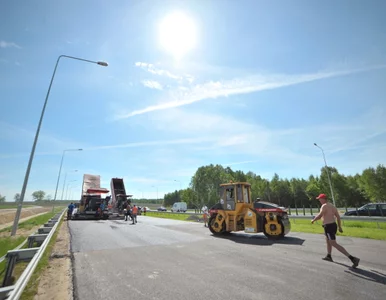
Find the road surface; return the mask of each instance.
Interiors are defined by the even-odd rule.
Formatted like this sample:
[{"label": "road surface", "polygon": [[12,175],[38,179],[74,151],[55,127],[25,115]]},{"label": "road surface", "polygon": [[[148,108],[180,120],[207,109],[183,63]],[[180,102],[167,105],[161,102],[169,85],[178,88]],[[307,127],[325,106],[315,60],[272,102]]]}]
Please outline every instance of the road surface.
[{"label": "road surface", "polygon": [[102,221],[70,221],[71,247],[74,257],[74,279],[75,299],[89,300],[106,299],[172,299],[195,300],[204,298],[211,299],[278,299],[282,300],[321,299],[385,299],[386,281],[386,242],[342,237],[338,240],[353,254],[361,258],[360,268],[351,269],[351,262],[343,255],[333,252],[334,263],[322,261],[325,251],[324,239],[322,235],[292,233],[283,241],[271,242],[262,235],[251,235],[240,233],[233,233],[229,238],[215,238],[203,224],[139,216],[137,225],[133,225],[129,222],[112,220]]}]

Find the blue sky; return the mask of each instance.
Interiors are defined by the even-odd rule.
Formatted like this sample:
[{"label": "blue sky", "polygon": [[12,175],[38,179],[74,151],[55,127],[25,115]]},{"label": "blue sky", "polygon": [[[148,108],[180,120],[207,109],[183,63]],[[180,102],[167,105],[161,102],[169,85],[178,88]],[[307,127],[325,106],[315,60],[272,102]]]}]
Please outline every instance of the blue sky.
[{"label": "blue sky", "polygon": [[[74,198],[79,198],[83,173],[100,174],[103,186],[109,188],[111,177],[124,177],[127,190],[136,196],[155,197],[174,190],[187,187],[197,167],[212,163],[247,171],[251,170],[269,179],[276,172],[282,177],[306,177],[310,174],[318,174],[324,162],[320,150],[314,146],[314,141],[324,148],[328,162],[344,174],[354,174],[368,167],[386,163],[386,21],[384,17],[386,1],[259,1],[255,0],[129,1],[43,1],[1,1],[0,6],[0,107],[0,193],[10,201],[21,189],[36,128],[56,60],[61,54],[110,63],[105,67],[65,58],[60,60],[42,126],[25,198],[30,200],[32,191],[41,189],[54,196],[62,151],[66,149],[83,148],[82,152],[66,151],[57,199],[61,198],[63,181],[65,172]],[[177,11],[194,24],[196,44],[180,58],[162,45],[160,39],[160,23]],[[190,43],[193,39],[184,22],[173,25],[183,33],[177,38],[169,31],[165,33],[179,47]]]}]

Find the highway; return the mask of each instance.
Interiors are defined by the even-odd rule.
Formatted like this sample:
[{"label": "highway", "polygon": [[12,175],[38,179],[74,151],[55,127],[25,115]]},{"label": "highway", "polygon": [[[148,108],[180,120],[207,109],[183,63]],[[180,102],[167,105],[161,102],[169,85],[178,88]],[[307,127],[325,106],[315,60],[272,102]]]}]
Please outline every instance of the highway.
[{"label": "highway", "polygon": [[292,233],[282,241],[271,242],[261,234],[253,235],[234,233],[225,238],[214,237],[202,223],[197,223],[139,216],[137,225],[119,220],[95,221],[70,221],[71,249],[73,254],[75,299],[89,300],[106,299],[172,299],[195,300],[203,298],[212,299],[285,299],[289,300],[312,299],[384,299],[386,287],[386,242],[345,237],[339,237],[339,241],[352,254],[361,258],[360,266],[356,269],[351,269],[351,263],[346,257],[334,250],[333,255],[334,263],[320,260],[326,254],[324,237],[320,235]]}]

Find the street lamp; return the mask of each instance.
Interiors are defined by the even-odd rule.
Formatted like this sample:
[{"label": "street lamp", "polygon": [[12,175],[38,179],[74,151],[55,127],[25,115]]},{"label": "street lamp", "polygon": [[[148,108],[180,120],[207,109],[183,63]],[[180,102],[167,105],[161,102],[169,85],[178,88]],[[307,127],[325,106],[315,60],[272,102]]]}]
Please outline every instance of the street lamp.
[{"label": "street lamp", "polygon": [[36,147],[37,142],[43,118],[51,88],[53,82],[57,67],[59,62],[62,57],[67,58],[78,60],[86,62],[93,63],[103,66],[109,66],[106,62],[97,61],[93,61],[75,57],[63,55],[60,55],[57,60],[51,80],[49,86],[41,114],[34,140],[26,172],[20,196],[20,199],[16,213],[12,230],[11,235],[13,237],[16,233],[21,212],[22,206],[28,182],[30,171],[32,164]]},{"label": "street lamp", "polygon": [[[63,200],[63,198],[65,186],[67,174],[68,172],[65,173],[65,178],[64,179],[62,191],[61,200]],[[79,170],[74,170],[71,172],[76,172]]]},{"label": "street lamp", "polygon": [[70,151],[81,151],[84,149],[68,149],[64,150],[62,155],[61,162],[59,170],[58,179],[57,177],[57,182],[56,186],[54,199],[52,211],[54,211],[55,204],[57,193],[59,183],[61,172],[62,167],[64,158],[65,152]]},{"label": "street lamp", "polygon": [[158,200],[158,187],[154,186],[151,186],[155,188],[156,188],[157,192],[157,202]]},{"label": "street lamp", "polygon": [[62,155],[61,162],[58,175],[56,187],[54,199],[54,201],[56,200],[57,192],[60,179],[61,173],[61,171],[62,167],[65,154],[65,152],[72,151],[81,151],[84,149],[67,149],[63,151]]},{"label": "street lamp", "polygon": [[70,183],[73,182],[77,181],[78,180],[74,180],[70,181],[67,185],[66,194],[66,200],[70,200],[68,198],[68,190],[70,186]]},{"label": "street lamp", "polygon": [[330,176],[330,172],[328,168],[324,152],[322,148],[323,147],[321,147],[315,143],[314,142],[314,146],[318,147],[322,152],[325,164],[326,170],[328,177],[329,184],[330,188],[331,194],[333,201],[334,206],[336,206],[335,201],[332,185]]},{"label": "street lamp", "polygon": [[179,182],[180,189],[181,191],[181,182],[177,180],[173,180],[176,182]]}]

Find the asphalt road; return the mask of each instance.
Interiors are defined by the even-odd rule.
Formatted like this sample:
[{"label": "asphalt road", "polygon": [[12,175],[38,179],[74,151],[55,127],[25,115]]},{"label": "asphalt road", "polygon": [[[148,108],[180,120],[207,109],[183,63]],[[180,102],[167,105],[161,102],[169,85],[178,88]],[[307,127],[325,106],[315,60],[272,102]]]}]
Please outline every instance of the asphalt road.
[{"label": "asphalt road", "polygon": [[385,299],[386,285],[386,242],[343,237],[339,237],[339,241],[349,252],[361,258],[360,266],[356,269],[351,269],[351,262],[341,253],[333,252],[334,263],[322,261],[325,251],[324,239],[322,235],[291,233],[285,240],[274,242],[269,241],[261,234],[254,235],[235,233],[226,238],[214,237],[202,224],[139,216],[136,226],[124,221],[70,221],[71,247],[74,257],[74,279],[75,299],[89,300],[108,299],[142,299],[195,300],[204,298],[211,299],[278,299],[282,300],[321,299],[340,299]]}]

